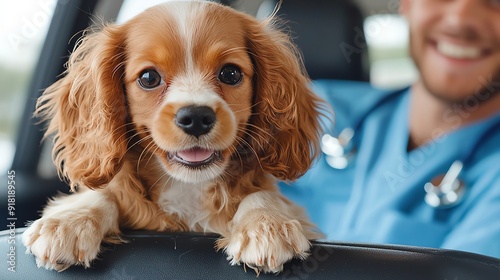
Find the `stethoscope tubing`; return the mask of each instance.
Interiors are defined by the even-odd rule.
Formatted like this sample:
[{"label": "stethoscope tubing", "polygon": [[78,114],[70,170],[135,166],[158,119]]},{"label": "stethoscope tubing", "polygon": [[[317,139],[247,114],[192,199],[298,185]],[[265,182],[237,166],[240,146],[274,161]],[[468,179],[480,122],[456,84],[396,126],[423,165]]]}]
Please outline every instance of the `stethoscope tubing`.
[{"label": "stethoscope tubing", "polygon": [[[447,208],[455,206],[461,202],[466,189],[466,184],[458,178],[463,173],[464,165],[468,164],[477,148],[487,139],[489,134],[495,133],[500,130],[500,123],[499,121],[483,133],[473,148],[459,159],[455,160],[451,165],[441,182],[436,187],[432,182],[428,182],[423,186],[426,193],[425,201],[430,206],[434,208]],[[348,127],[343,129],[337,138],[326,133],[322,138],[322,150],[326,157],[327,164],[335,169],[346,169],[356,156],[356,136],[367,117],[374,111],[387,102],[399,96],[409,89],[405,89],[397,90],[387,95],[376,102],[363,114],[354,123],[352,128]]]}]

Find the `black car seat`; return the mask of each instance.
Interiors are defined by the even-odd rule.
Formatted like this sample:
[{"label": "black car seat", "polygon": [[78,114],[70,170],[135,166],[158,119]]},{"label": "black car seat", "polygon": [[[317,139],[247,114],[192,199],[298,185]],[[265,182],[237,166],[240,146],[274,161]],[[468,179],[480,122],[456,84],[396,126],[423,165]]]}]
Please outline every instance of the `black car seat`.
[{"label": "black car seat", "polygon": [[[290,29],[290,33],[303,55],[306,69],[311,79],[333,79],[363,81],[369,81],[368,52],[363,28],[364,16],[359,6],[354,2],[347,0],[326,1],[322,0],[283,0],[277,15],[286,22],[286,26]],[[271,14],[276,4],[276,0],[265,0],[261,6],[259,13],[263,16]]]}]

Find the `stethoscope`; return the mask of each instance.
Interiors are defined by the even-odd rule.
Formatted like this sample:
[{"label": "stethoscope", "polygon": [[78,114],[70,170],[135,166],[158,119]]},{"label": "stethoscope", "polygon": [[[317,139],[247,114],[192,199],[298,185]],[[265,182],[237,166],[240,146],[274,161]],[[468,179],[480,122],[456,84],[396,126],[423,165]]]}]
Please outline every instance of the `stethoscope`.
[{"label": "stethoscope", "polygon": [[455,160],[452,164],[447,172],[444,176],[438,176],[430,182],[428,182],[423,186],[426,193],[425,198],[425,202],[430,206],[434,208],[449,208],[458,205],[463,199],[466,187],[464,183],[458,178],[463,169],[463,162],[459,160]]},{"label": "stethoscope", "polygon": [[355,121],[353,126],[345,128],[335,137],[328,133],[323,135],[321,139],[321,150],[325,155],[325,159],[329,166],[335,169],[342,170],[348,167],[356,156],[357,150],[353,140],[356,133],[360,128],[367,116],[382,105],[390,100],[399,96],[404,92],[408,90],[408,87],[388,94],[373,104]]},{"label": "stethoscope", "polygon": [[[463,160],[457,160],[453,162],[447,172],[443,175],[438,175],[429,182],[424,184],[425,196],[425,201],[427,205],[434,208],[441,209],[450,208],[457,205],[463,200],[466,189],[466,184],[459,178],[463,170],[464,164],[472,156],[473,152],[477,147],[473,147]],[[356,156],[357,150],[353,141],[356,131],[358,131],[367,116],[382,104],[398,96],[408,89],[393,92],[393,93],[384,97],[377,102],[364,114],[355,123],[354,128],[347,127],[342,130],[337,137],[327,134],[323,135],[321,142],[321,150],[325,155],[325,159],[328,165],[335,169],[342,170],[347,168]],[[484,133],[481,139],[485,139],[486,135],[498,128],[498,123]],[[482,141],[478,141],[477,146]]]}]

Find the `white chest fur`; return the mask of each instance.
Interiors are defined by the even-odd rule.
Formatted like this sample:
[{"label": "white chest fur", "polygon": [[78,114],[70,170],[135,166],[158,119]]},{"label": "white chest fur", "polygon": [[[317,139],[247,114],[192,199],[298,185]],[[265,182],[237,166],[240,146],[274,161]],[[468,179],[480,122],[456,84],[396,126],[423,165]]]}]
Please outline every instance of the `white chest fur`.
[{"label": "white chest fur", "polygon": [[206,201],[206,193],[211,183],[186,183],[171,179],[172,181],[166,189],[160,196],[158,200],[158,206],[166,212],[170,214],[175,214],[187,222],[190,230],[195,230],[200,227],[205,231],[210,231],[208,223],[208,219],[209,213],[203,206]]}]

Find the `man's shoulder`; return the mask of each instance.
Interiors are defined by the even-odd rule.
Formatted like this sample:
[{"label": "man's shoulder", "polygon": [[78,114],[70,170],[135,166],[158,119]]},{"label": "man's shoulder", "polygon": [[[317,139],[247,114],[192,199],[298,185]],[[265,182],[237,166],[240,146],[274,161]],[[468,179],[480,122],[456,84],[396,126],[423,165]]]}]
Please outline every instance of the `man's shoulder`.
[{"label": "man's shoulder", "polygon": [[335,112],[337,123],[343,123],[345,117],[347,123],[355,122],[368,112],[382,103],[386,106],[396,106],[396,99],[388,100],[388,96],[395,96],[399,93],[404,93],[407,89],[385,89],[377,88],[366,82],[347,81],[337,80],[316,80],[312,82],[312,88],[315,93],[330,104]]},{"label": "man's shoulder", "polygon": [[312,83],[312,87],[315,92],[320,95],[324,97],[335,96],[343,97],[344,96],[351,96],[349,97],[358,96],[371,95],[372,93],[377,94],[377,93],[381,94],[388,91],[388,90],[376,88],[367,82],[354,81],[338,80],[314,80]]},{"label": "man's shoulder", "polygon": [[312,82],[312,88],[315,93],[333,105],[337,102],[339,102],[344,105],[354,104],[357,107],[368,107],[372,104],[376,103],[387,96],[392,95],[396,92],[401,92],[407,89],[385,89],[374,87],[370,83],[366,82],[335,80],[316,80]]},{"label": "man's shoulder", "polygon": [[482,170],[494,170],[497,178],[500,179],[500,165],[498,164],[500,160],[500,115],[492,118],[485,133],[481,138],[476,145],[475,150],[471,158],[472,162],[481,167]]}]

